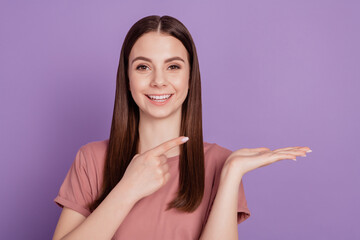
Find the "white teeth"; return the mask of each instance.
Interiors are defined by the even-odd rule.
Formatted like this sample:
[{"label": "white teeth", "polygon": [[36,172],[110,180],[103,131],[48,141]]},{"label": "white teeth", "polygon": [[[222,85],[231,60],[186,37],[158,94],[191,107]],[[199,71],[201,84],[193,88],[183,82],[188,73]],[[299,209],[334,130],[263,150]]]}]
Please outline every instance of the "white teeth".
[{"label": "white teeth", "polygon": [[170,94],[166,95],[157,96],[151,95],[147,95],[148,97],[154,100],[163,100],[167,99],[172,95]]}]

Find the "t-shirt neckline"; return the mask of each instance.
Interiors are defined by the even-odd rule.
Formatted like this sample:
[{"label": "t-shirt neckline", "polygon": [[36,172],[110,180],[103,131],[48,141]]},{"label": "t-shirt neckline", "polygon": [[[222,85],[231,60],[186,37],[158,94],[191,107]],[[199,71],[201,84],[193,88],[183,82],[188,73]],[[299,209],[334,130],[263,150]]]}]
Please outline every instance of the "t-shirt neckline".
[{"label": "t-shirt neckline", "polygon": [[178,157],[181,155],[175,155],[177,156],[169,157],[168,156],[167,161],[174,161],[180,158]]}]

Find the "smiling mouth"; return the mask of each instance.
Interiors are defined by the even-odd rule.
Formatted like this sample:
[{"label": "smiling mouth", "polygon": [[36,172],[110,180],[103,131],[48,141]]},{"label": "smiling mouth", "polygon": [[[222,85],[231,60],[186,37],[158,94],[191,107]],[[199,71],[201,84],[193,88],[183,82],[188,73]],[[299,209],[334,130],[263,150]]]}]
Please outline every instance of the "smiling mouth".
[{"label": "smiling mouth", "polygon": [[148,95],[144,94],[151,100],[157,102],[164,102],[173,96],[175,94],[171,94],[155,95]]}]

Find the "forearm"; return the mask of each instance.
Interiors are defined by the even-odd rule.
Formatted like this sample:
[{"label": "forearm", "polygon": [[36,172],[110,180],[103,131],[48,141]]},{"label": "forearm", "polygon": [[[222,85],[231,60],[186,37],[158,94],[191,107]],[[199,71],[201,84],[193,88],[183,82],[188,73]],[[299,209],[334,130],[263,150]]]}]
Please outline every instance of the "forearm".
[{"label": "forearm", "polygon": [[226,169],[222,170],[220,182],[216,196],[214,200],[213,205],[206,224],[199,240],[225,239],[229,240],[233,240],[238,239],[237,220],[237,214],[238,192],[241,179],[241,176],[234,176],[231,172]]},{"label": "forearm", "polygon": [[128,196],[126,187],[120,181],[118,185],[114,188],[97,208],[77,227],[61,239],[73,239],[111,239],[120,225],[128,214],[136,202],[136,201],[126,197]]}]

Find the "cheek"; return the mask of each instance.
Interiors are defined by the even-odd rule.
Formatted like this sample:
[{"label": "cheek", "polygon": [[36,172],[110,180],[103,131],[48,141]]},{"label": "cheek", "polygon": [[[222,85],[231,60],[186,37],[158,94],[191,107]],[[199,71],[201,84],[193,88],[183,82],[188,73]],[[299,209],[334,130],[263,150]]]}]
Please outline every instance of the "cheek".
[{"label": "cheek", "polygon": [[132,94],[136,94],[136,92],[138,92],[141,87],[140,81],[139,81],[136,79],[131,79],[129,80],[129,84],[130,92],[131,90]]},{"label": "cheek", "polygon": [[139,79],[139,75],[138,77],[134,72],[130,71],[128,72],[129,76],[128,74],[129,80],[129,88],[133,95],[135,95],[137,91],[141,88],[140,83],[144,81],[141,81],[141,79]]},{"label": "cheek", "polygon": [[134,82],[130,80],[129,83],[129,87],[131,92],[135,92],[133,91],[137,89],[136,88],[134,85]]},{"label": "cheek", "polygon": [[182,82],[181,83],[181,90],[182,88],[184,92],[185,91],[187,95],[187,92],[189,88],[189,80],[188,76],[185,76]]},{"label": "cheek", "polygon": [[180,75],[174,83],[177,86],[175,86],[178,90],[179,91],[186,91],[189,87],[189,78],[188,74],[184,73]]},{"label": "cheek", "polygon": [[176,86],[177,92],[179,93],[179,97],[184,100],[187,97],[188,93],[189,84],[187,79],[183,79],[183,80],[178,82]]},{"label": "cheek", "polygon": [[137,86],[136,81],[130,80],[129,81],[129,87],[130,93],[133,99],[136,103],[137,104],[139,104],[138,100],[139,96],[138,97],[139,86]]}]

